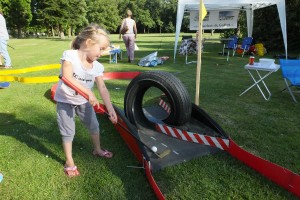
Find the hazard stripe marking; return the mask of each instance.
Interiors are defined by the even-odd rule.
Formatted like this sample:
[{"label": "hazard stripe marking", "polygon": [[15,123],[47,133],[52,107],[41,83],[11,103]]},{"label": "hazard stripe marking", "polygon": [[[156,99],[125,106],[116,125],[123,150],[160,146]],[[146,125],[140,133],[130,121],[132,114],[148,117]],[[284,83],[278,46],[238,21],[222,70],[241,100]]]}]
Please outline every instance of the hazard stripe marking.
[{"label": "hazard stripe marking", "polygon": [[183,140],[183,139],[179,133],[178,129],[172,129],[176,136],[178,138],[182,140]]},{"label": "hazard stripe marking", "polygon": [[159,103],[159,107],[160,105],[166,112],[170,114],[171,112],[170,106],[167,104],[169,103],[167,103],[162,99],[160,99]]},{"label": "hazard stripe marking", "polygon": [[192,139],[190,135],[185,131],[182,131],[182,132],[184,135],[187,141],[191,141]]},{"label": "hazard stripe marking", "polygon": [[181,140],[197,143],[215,147],[224,150],[228,150],[229,146],[229,141],[228,139],[224,139],[217,137],[213,137],[201,134],[189,132],[184,130],[178,129],[168,126],[160,124],[156,124],[156,128],[158,132],[163,133],[165,134]]},{"label": "hazard stripe marking", "polygon": [[183,140],[187,141],[187,139],[183,133],[182,130],[178,129],[176,129],[178,133],[182,139]]}]

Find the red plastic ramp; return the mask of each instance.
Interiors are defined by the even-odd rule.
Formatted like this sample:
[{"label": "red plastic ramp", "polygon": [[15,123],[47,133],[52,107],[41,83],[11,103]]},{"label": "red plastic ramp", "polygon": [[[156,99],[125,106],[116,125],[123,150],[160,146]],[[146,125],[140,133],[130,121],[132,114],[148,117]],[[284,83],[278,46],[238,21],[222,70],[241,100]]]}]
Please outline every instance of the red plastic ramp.
[{"label": "red plastic ramp", "polygon": [[237,145],[234,141],[230,139],[229,147],[228,152],[234,157],[243,162],[250,167],[257,171],[271,180],[277,184],[281,186],[297,196],[300,197],[300,176],[285,168],[271,162],[263,159],[248,152]]},{"label": "red plastic ramp", "polygon": [[155,181],[152,175],[151,169],[150,162],[148,162],[148,161],[144,159],[143,162],[144,167],[147,179],[151,186],[158,200],[165,200],[165,198]]},{"label": "red plastic ramp", "polygon": [[119,79],[132,79],[141,73],[142,72],[105,72],[104,75],[104,80]]},{"label": "red plastic ramp", "polygon": [[[294,194],[298,197],[300,197],[300,175],[293,172],[288,169],[261,158],[245,150],[237,145],[231,138],[225,139],[211,137],[195,133],[191,133],[184,130],[179,129],[167,126],[167,125],[156,124],[156,128],[158,132],[162,133],[174,138],[204,145],[209,145],[227,151],[230,155],[243,162],[250,167],[258,172],[278,185],[286,189],[290,192]],[[220,144],[225,143],[222,145]]]}]

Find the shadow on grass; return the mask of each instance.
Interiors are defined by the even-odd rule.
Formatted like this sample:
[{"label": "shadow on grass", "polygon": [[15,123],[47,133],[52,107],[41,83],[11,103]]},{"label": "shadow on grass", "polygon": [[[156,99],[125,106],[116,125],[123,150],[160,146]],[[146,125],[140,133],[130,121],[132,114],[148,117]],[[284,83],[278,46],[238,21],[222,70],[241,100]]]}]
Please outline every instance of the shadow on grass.
[{"label": "shadow on grass", "polygon": [[52,96],[52,92],[51,89],[49,89],[44,93],[44,97],[48,100],[54,103],[57,103],[53,100]]},{"label": "shadow on grass", "polygon": [[25,144],[29,147],[34,149],[39,152],[45,155],[47,155],[58,162],[63,164],[65,162],[61,158],[54,153],[51,149],[46,146],[43,142],[57,143],[58,141],[53,138],[56,138],[51,135],[52,134],[47,134],[47,131],[39,129],[39,128],[24,121],[17,119],[15,115],[11,114],[4,113],[0,113],[0,124],[1,128],[0,135],[2,135],[12,137]]}]

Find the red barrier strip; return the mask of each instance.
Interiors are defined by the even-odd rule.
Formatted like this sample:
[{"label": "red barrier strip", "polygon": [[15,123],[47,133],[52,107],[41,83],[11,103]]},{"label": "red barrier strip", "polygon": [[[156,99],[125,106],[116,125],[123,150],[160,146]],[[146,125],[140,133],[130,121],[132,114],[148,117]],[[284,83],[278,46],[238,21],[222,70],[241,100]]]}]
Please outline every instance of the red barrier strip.
[{"label": "red barrier strip", "polygon": [[230,139],[229,147],[228,152],[234,157],[243,162],[250,167],[257,171],[271,180],[282,187],[293,193],[300,198],[300,176],[285,168],[270,162],[252,154],[243,149],[237,145],[234,141]]},{"label": "red barrier strip", "polygon": [[147,179],[148,179],[148,181],[152,187],[153,190],[156,195],[157,199],[160,200],[165,200],[165,198],[155,181],[152,175],[151,169],[150,162],[148,162],[148,161],[144,159],[143,162],[144,167]]},{"label": "red barrier strip", "polygon": [[168,126],[160,124],[156,124],[156,130],[161,133],[163,133],[170,136],[181,140],[197,143],[206,145],[216,147],[222,150],[227,150],[229,146],[229,140],[216,137],[213,137],[196,133],[192,133],[184,130],[178,129]]},{"label": "red barrier strip", "polygon": [[117,79],[132,79],[141,73],[142,72],[105,72],[103,78],[104,80]]}]

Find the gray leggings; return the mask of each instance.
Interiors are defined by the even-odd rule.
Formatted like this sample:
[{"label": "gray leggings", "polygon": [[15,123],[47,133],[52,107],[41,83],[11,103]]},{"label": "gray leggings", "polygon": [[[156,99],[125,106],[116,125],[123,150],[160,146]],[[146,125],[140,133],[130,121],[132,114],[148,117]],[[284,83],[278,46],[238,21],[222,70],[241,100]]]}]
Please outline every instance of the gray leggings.
[{"label": "gray leggings", "polygon": [[80,105],[72,105],[67,103],[57,102],[57,120],[59,129],[62,136],[63,143],[64,142],[72,142],[74,138],[75,132],[75,116],[77,115],[89,131],[90,134],[99,134],[99,124],[97,119],[96,114],[93,108],[88,102],[84,104]]}]

